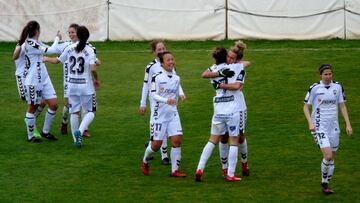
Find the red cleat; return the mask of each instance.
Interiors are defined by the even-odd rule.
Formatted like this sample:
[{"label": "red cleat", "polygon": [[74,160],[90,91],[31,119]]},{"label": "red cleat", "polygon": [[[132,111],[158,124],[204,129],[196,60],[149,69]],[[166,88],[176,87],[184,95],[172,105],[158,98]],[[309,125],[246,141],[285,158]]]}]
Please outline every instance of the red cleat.
[{"label": "red cleat", "polygon": [[221,170],[223,171],[223,174],[224,179],[227,175],[228,169],[226,168]]},{"label": "red cleat", "polygon": [[148,163],[144,163],[144,161],[142,161],[142,163],[141,167],[143,175],[148,176],[149,174],[149,164]]},{"label": "red cleat", "polygon": [[186,177],[186,174],[178,170],[175,171],[170,174],[170,177]]},{"label": "red cleat", "polygon": [[322,188],[322,192],[327,195],[333,194],[334,193],[332,189],[328,186],[328,183],[323,183],[321,184]]},{"label": "red cleat", "polygon": [[198,169],[195,174],[195,181],[197,182],[201,182],[203,179],[203,171],[200,169]]},{"label": "red cleat", "polygon": [[84,131],[82,136],[86,138],[89,138],[91,136],[89,132],[87,131],[89,130],[86,130]]},{"label": "red cleat", "polygon": [[248,163],[246,162],[247,163],[242,163],[242,175],[245,176],[249,176],[250,173]]},{"label": "red cleat", "polygon": [[231,177],[227,175],[225,179],[226,182],[236,182],[241,180],[242,179],[238,177],[234,175],[235,176]]}]

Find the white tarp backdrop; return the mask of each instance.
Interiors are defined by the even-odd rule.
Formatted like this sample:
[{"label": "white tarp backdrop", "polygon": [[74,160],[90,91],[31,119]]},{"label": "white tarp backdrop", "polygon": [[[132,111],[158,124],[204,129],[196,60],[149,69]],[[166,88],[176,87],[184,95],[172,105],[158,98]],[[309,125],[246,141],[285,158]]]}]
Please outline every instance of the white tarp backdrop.
[{"label": "white tarp backdrop", "polygon": [[360,0],[304,0],[300,1],[288,0],[207,0],[102,0],[53,0],[49,1],[43,0],[0,0],[0,41],[17,41],[24,25],[30,20],[37,20],[41,26],[41,41],[51,41],[55,35],[57,30],[61,31],[65,39],[67,38],[66,30],[70,23],[76,23],[87,26],[91,32],[90,41],[114,40],[149,40],[157,38],[173,40],[198,40],[247,39],[328,39],[332,38],[355,39],[360,39]]}]

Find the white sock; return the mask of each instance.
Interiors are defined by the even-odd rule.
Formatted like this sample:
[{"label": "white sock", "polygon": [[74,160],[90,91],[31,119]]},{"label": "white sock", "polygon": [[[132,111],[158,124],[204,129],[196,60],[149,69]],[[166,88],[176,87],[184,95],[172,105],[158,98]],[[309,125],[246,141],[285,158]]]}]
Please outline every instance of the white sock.
[{"label": "white sock", "polygon": [[328,178],[327,176],[328,179],[328,181],[329,183],[333,175],[335,167],[334,162],[334,160],[330,160],[329,163],[328,174]]},{"label": "white sock", "polygon": [[39,105],[36,110],[34,114],[35,118],[38,118],[42,111],[43,111],[43,107],[42,107]]},{"label": "white sock", "polygon": [[42,132],[46,134],[49,133],[49,132],[51,128],[51,126],[54,120],[56,111],[54,111],[50,109],[48,109],[46,114],[43,128]]},{"label": "white sock", "polygon": [[211,155],[214,148],[215,148],[215,144],[214,144],[210,142],[208,142],[205,146],[202,152],[198,165],[197,169],[201,169],[203,171],[208,160]]},{"label": "white sock", "polygon": [[322,183],[328,183],[328,175],[329,165],[329,161],[328,161],[325,159],[323,159],[321,165],[322,179]]},{"label": "white sock", "polygon": [[65,106],[63,107],[62,116],[62,123],[67,124],[68,124],[69,109],[67,106]]},{"label": "white sock", "polygon": [[149,144],[145,150],[144,157],[143,156],[143,161],[144,163],[148,163],[147,158],[151,157],[154,152],[151,147],[151,144]]},{"label": "white sock", "polygon": [[80,125],[79,129],[81,133],[82,135],[85,130],[86,130],[93,120],[95,116],[96,115],[92,112],[88,112],[83,118]]},{"label": "white sock", "polygon": [[35,122],[35,118],[34,114],[27,112],[26,113],[26,120],[27,130],[28,140],[29,140],[33,137],[34,137]]},{"label": "white sock", "polygon": [[171,150],[170,154],[171,158],[172,172],[176,172],[174,171],[178,170],[181,160],[181,147],[175,147],[177,148],[172,147]]},{"label": "white sock", "polygon": [[75,131],[78,130],[79,124],[79,115],[77,114],[71,114],[70,118],[71,128],[73,139],[75,143],[76,140],[74,134]]},{"label": "white sock", "polygon": [[229,154],[228,161],[229,159],[228,163],[229,161],[228,173],[227,175],[231,177],[233,177],[235,173],[238,156],[238,146],[234,146],[232,144],[229,148]]},{"label": "white sock", "polygon": [[[89,111],[84,110],[84,108],[82,108],[81,117],[84,118],[88,112]],[[84,128],[84,131],[88,130],[88,126],[85,130]]]},{"label": "white sock", "polygon": [[168,139],[167,141],[167,135],[163,140],[161,147],[161,155],[162,161],[163,159],[168,157],[167,152],[167,143]]},{"label": "white sock", "polygon": [[225,143],[225,144],[221,142],[219,142],[219,152],[221,164],[222,165],[222,169],[224,169],[228,168],[228,161],[229,147],[228,143]]},{"label": "white sock", "polygon": [[246,163],[247,162],[248,154],[247,142],[246,137],[243,142],[244,143],[242,143],[239,145],[241,154],[241,161],[242,163]]}]

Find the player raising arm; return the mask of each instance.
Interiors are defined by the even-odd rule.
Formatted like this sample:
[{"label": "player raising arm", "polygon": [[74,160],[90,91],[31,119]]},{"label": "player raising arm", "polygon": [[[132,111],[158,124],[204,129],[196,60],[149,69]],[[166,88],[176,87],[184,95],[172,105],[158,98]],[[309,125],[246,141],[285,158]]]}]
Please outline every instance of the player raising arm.
[{"label": "player raising arm", "polygon": [[[81,136],[93,120],[95,116],[96,106],[95,88],[99,88],[99,81],[96,69],[98,68],[95,63],[96,59],[94,51],[87,43],[87,41],[90,35],[88,29],[84,26],[79,26],[77,29],[77,34],[79,42],[71,45],[66,48],[59,58],[47,58],[45,61],[56,64],[60,62],[69,62],[69,77],[68,81],[69,89],[69,101],[70,107],[69,111],[71,115],[70,122],[71,120],[71,126],[75,147],[81,148],[82,145],[81,140]],[[79,115],[81,108],[85,109],[88,113],[84,116],[79,127]]]}]

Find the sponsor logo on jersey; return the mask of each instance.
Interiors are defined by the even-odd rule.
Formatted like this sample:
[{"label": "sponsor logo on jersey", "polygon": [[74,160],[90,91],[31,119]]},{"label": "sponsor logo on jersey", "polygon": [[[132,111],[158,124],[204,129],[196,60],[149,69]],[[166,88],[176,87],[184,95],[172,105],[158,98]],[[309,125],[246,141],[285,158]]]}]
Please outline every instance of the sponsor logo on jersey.
[{"label": "sponsor logo on jersey", "polygon": [[336,100],[323,100],[322,103],[325,104],[336,104]]},{"label": "sponsor logo on jersey", "polygon": [[218,97],[217,96],[214,100],[214,103],[218,103],[227,102],[234,101],[234,95],[230,95],[232,96]]}]

